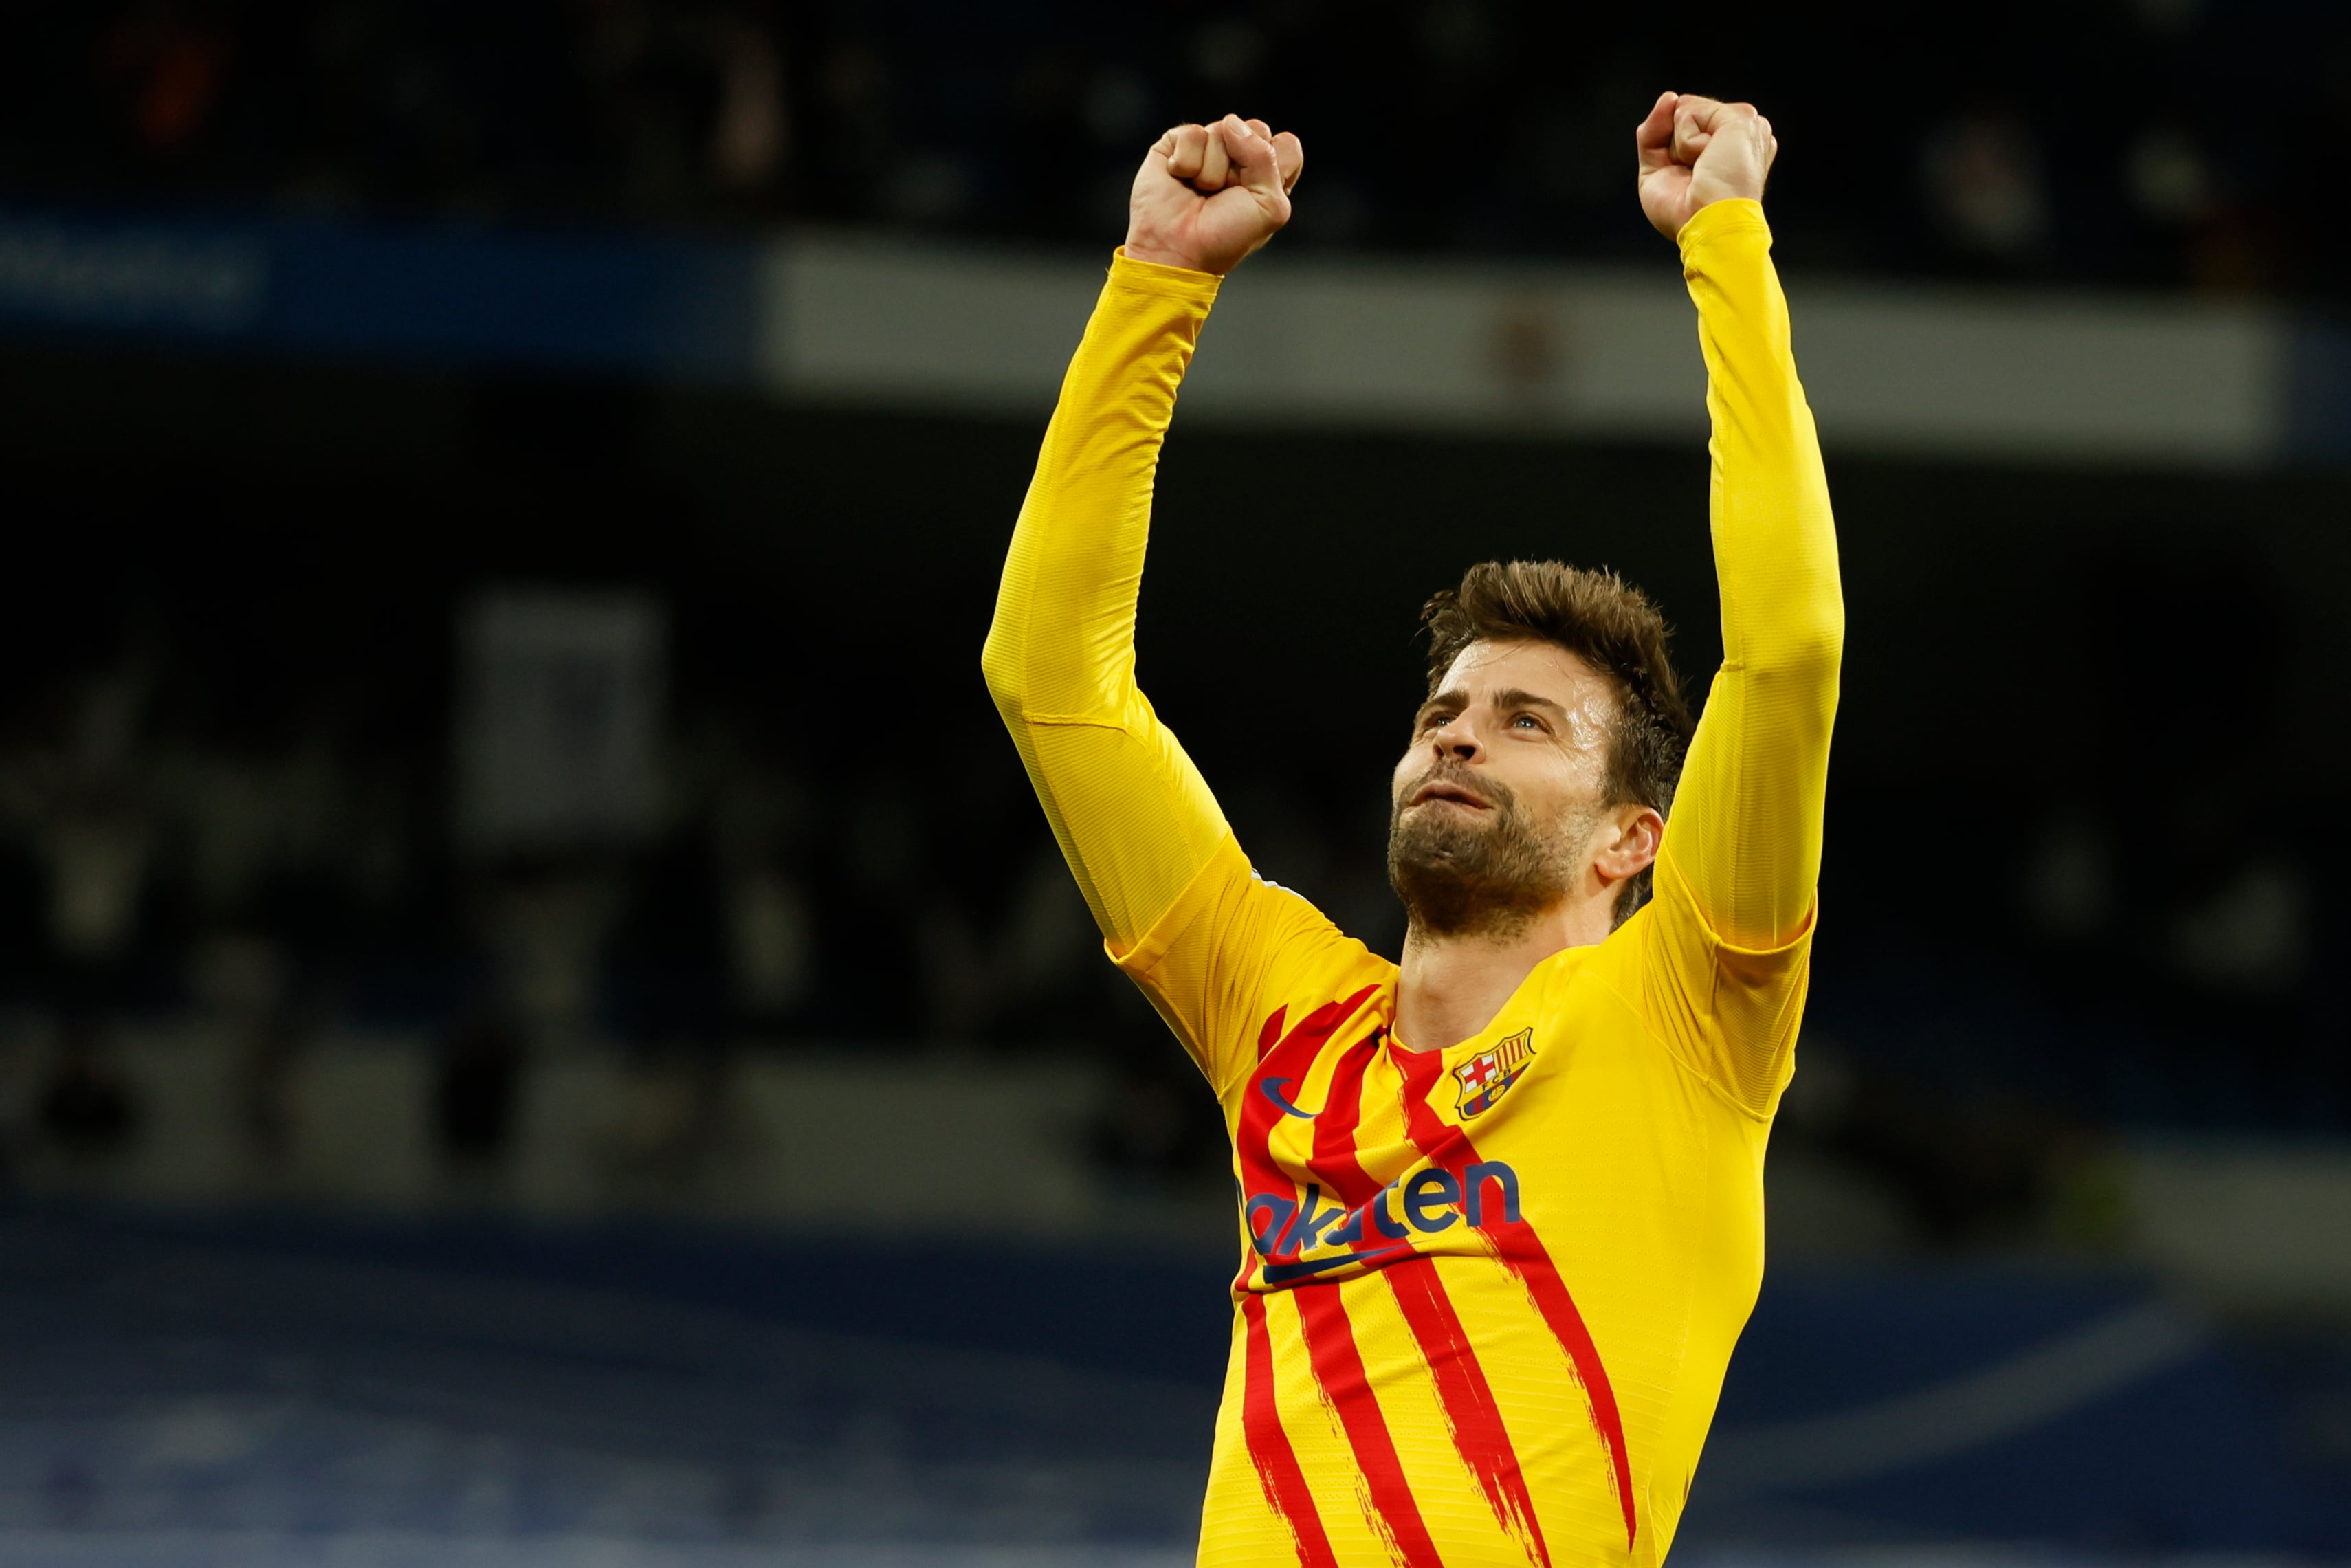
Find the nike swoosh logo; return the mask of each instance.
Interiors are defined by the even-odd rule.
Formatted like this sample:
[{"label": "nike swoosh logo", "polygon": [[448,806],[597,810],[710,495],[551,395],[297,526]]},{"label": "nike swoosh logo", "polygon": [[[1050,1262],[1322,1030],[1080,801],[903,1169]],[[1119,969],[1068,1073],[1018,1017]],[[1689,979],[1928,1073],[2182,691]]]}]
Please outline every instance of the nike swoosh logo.
[{"label": "nike swoosh logo", "polygon": [[1283,1091],[1293,1080],[1284,1078],[1261,1081],[1260,1089],[1268,1099],[1288,1116],[1300,1119],[1313,1119],[1319,1113],[1301,1110],[1286,1097]]},{"label": "nike swoosh logo", "polygon": [[1280,1283],[1355,1264],[1374,1264],[1391,1260],[1414,1251],[1410,1246],[1396,1246],[1366,1252],[1349,1253],[1313,1261],[1266,1265],[1262,1271],[1262,1278],[1267,1284]]}]

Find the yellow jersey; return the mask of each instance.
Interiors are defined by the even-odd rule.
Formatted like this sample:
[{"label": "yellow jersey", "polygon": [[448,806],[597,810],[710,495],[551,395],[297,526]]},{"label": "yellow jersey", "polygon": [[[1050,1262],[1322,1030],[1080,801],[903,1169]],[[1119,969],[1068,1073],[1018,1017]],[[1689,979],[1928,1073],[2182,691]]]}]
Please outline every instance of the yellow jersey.
[{"label": "yellow jersey", "polygon": [[984,662],[991,688],[1115,961],[1143,987],[1217,1092],[1232,1139],[1240,1238],[1231,1351],[1201,1530],[1202,1563],[1447,1565],[1657,1563],[1672,1540],[1735,1341],[1753,1304],[1763,1264],[1762,1161],[1771,1118],[1790,1072],[1806,982],[1843,622],[1828,496],[1759,205],[1732,200],[1706,206],[1678,236],[1708,371],[1714,462],[1711,508],[1726,648],[1672,808],[1649,902],[1604,942],[1542,960],[1479,1035],[1433,1051],[1395,1037],[1397,966],[1339,932],[1304,899],[1257,876],[1197,772],[1134,683],[1133,628],[1157,452],[1217,279],[1118,258],[1064,386],[1014,540]]}]

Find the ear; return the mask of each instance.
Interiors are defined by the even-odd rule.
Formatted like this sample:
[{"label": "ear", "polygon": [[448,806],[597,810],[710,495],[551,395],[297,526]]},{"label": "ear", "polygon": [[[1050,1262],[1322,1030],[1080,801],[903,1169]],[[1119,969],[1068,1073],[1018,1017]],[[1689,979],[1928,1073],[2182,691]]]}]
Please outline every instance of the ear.
[{"label": "ear", "polygon": [[1603,819],[1595,836],[1593,866],[1605,883],[1612,887],[1635,875],[1656,862],[1666,823],[1655,809],[1635,804],[1616,807]]}]

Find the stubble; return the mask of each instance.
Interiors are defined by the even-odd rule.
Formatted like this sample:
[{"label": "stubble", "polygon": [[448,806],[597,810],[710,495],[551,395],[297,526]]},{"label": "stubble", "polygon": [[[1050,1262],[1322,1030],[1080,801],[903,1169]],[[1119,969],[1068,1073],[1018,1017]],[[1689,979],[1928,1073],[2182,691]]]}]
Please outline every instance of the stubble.
[{"label": "stubble", "polygon": [[[1462,770],[1439,765],[1402,790],[1392,809],[1387,867],[1392,886],[1405,905],[1414,932],[1447,938],[1473,937],[1504,942],[1522,934],[1539,915],[1567,897],[1573,884],[1573,861],[1568,847],[1581,837],[1571,823],[1566,832],[1544,831],[1507,787],[1487,777],[1471,780]],[[1429,804],[1406,816],[1404,803],[1430,780],[1456,779],[1489,803],[1486,810]]]}]

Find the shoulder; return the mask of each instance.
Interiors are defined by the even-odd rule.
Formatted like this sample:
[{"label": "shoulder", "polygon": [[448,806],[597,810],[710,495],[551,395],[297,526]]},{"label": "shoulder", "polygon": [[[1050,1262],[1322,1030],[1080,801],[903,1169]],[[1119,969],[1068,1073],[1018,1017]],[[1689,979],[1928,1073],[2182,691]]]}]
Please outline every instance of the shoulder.
[{"label": "shoulder", "polygon": [[1368,962],[1394,971],[1394,965],[1374,954],[1361,942],[1347,936],[1308,898],[1259,873],[1229,832],[1177,900],[1132,947],[1111,954],[1116,963],[1131,974],[1146,974],[1186,949],[1241,950],[1267,955],[1293,949],[1299,961],[1346,967]]},{"label": "shoulder", "polygon": [[1727,941],[1716,933],[1670,861],[1660,859],[1655,897],[1594,950],[1587,967],[1591,977],[1619,999],[1661,1051],[1750,1116],[1767,1116],[1784,1082],[1809,984],[1813,919],[1787,942],[1771,948],[1750,948]]},{"label": "shoulder", "polygon": [[1284,1008],[1291,1017],[1343,1003],[1348,1016],[1361,1010],[1374,995],[1393,998],[1400,971],[1395,962],[1372,950],[1364,941],[1345,934],[1304,895],[1254,873],[1249,896],[1265,904],[1270,925],[1289,936],[1279,961],[1269,966],[1259,990],[1264,1006]]},{"label": "shoulder", "polygon": [[1364,1009],[1374,997],[1393,994],[1396,966],[1343,933],[1304,896],[1260,877],[1229,835],[1167,913],[1132,946],[1111,956],[1142,987],[1203,1066],[1212,1084],[1222,1093],[1259,1053],[1269,1030],[1278,1040],[1303,1017],[1326,1018],[1331,1028]]}]

